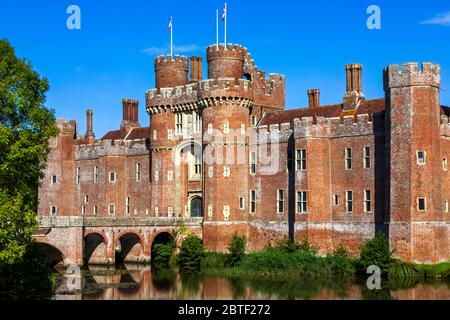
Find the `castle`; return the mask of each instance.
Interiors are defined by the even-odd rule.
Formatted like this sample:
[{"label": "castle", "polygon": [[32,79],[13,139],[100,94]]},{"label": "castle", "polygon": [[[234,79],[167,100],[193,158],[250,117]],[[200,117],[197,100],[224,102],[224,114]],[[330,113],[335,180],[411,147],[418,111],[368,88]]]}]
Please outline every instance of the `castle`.
[{"label": "castle", "polygon": [[119,130],[110,132],[97,141],[93,131],[93,112],[87,110],[87,133],[78,137],[75,121],[58,120],[60,136],[50,141],[51,152],[39,195],[39,214],[41,227],[34,237],[58,260],[68,264],[96,263],[111,264],[115,262],[115,250],[120,247],[124,261],[150,262],[153,244],[164,239],[170,231],[182,225],[203,238],[206,250],[225,251],[232,234],[236,232],[247,237],[249,251],[262,249],[269,243],[289,235],[298,241],[306,237],[326,254],[344,244],[353,254],[358,254],[361,244],[379,231],[386,234],[397,257],[409,261],[431,263],[448,260],[450,253],[450,230],[448,160],[450,153],[450,108],[440,105],[440,67],[431,63],[392,65],[383,71],[385,98],[366,100],[362,88],[362,65],[350,64],[346,66],[346,92],[342,101],[334,105],[321,106],[319,89],[308,90],[309,106],[303,109],[285,110],[285,77],[259,70],[247,49],[239,45],[214,45],[207,48],[208,80],[202,80],[203,62],[201,57],[159,56],[154,61],[156,88],[146,92],[146,109],[151,118],[149,127],[141,127],[138,117],[138,100],[123,99],[123,120]]}]

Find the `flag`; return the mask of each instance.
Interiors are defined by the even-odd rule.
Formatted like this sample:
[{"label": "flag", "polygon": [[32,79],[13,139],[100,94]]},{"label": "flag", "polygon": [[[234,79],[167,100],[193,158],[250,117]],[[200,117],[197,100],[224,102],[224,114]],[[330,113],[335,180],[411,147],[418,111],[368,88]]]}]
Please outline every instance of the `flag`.
[{"label": "flag", "polygon": [[169,32],[172,28],[172,18],[171,16],[170,21],[168,26],[168,30]]},{"label": "flag", "polygon": [[225,21],[225,19],[227,15],[227,5],[225,2],[223,10],[222,21]]}]

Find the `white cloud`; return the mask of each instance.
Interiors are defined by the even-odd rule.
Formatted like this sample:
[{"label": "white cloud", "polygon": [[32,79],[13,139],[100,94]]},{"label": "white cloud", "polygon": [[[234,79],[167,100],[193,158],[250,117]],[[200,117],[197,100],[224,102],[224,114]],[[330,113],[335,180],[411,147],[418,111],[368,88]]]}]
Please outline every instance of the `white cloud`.
[{"label": "white cloud", "polygon": [[425,20],[420,22],[422,24],[439,25],[446,26],[450,26],[450,10],[449,12],[441,13],[430,19]]},{"label": "white cloud", "polygon": [[[184,53],[197,52],[202,50],[203,48],[200,46],[195,44],[192,44],[188,45],[174,45],[173,49],[175,54]],[[157,55],[170,53],[170,46],[165,46],[167,47],[151,47],[141,50],[141,53],[149,55]]]}]

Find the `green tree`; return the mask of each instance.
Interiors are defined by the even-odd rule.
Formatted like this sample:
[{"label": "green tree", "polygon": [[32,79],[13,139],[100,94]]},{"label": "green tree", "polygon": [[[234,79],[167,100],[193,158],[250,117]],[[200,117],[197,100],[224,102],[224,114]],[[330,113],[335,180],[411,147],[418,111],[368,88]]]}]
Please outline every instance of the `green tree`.
[{"label": "green tree", "polygon": [[371,239],[365,242],[362,247],[361,250],[359,262],[360,271],[364,273],[369,266],[374,265],[380,268],[384,275],[386,275],[390,267],[393,262],[393,252],[390,248],[389,242],[385,235],[381,233],[377,233],[374,239]]},{"label": "green tree", "polygon": [[241,262],[245,255],[246,245],[246,240],[245,236],[240,236],[236,233],[234,233],[231,240],[230,241],[228,248],[228,254],[225,261],[225,265],[228,267],[233,267],[238,266]]},{"label": "green tree", "polygon": [[29,250],[32,243],[32,234],[36,228],[37,198],[38,187],[43,174],[49,150],[47,141],[58,133],[53,112],[45,107],[46,93],[49,88],[48,81],[37,74],[26,60],[17,58],[11,45],[5,40],[0,40],[0,276],[5,276],[5,270],[15,270],[11,266],[17,265],[22,266],[25,262],[25,257],[30,258],[28,251],[35,254],[36,250]]},{"label": "green tree", "polygon": [[190,235],[184,239],[181,246],[177,261],[181,272],[183,273],[194,274],[199,273],[201,268],[201,262],[204,256],[205,256],[205,252],[203,247],[203,243],[201,239],[194,235]]}]

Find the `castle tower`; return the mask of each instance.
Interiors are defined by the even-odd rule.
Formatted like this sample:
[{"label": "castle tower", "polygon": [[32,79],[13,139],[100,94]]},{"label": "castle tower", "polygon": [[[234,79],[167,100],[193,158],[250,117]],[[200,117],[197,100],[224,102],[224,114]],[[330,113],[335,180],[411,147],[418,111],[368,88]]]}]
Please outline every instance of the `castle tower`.
[{"label": "castle tower", "polygon": [[442,197],[442,177],[443,173],[441,149],[439,87],[440,89],[440,66],[429,63],[423,63],[420,71],[417,63],[408,63],[403,65],[401,69],[396,65],[389,66],[384,72],[384,82],[386,97],[386,118],[388,165],[390,171],[388,183],[389,233],[391,245],[399,258],[409,261],[419,261],[436,262],[448,259],[448,234],[447,227],[441,223],[445,221],[444,204]]},{"label": "castle tower", "polygon": [[[238,45],[233,46],[226,47],[210,46],[207,51],[209,82],[203,82],[198,94],[203,102],[203,110],[202,114],[204,138],[203,142],[204,156],[204,209],[205,213],[204,234],[204,246],[209,250],[225,251],[233,233],[247,234],[248,209],[249,148],[246,142],[249,126],[249,108],[252,103],[253,96],[250,81],[243,80],[244,57],[247,53],[246,49]],[[240,198],[245,204],[244,208],[240,207]]]},{"label": "castle tower", "polygon": [[156,57],[154,61],[155,75],[155,85],[157,89],[164,88],[170,88],[184,85],[188,84],[188,61],[187,57],[183,57],[177,56],[173,57],[169,55],[170,56],[162,56]]}]

